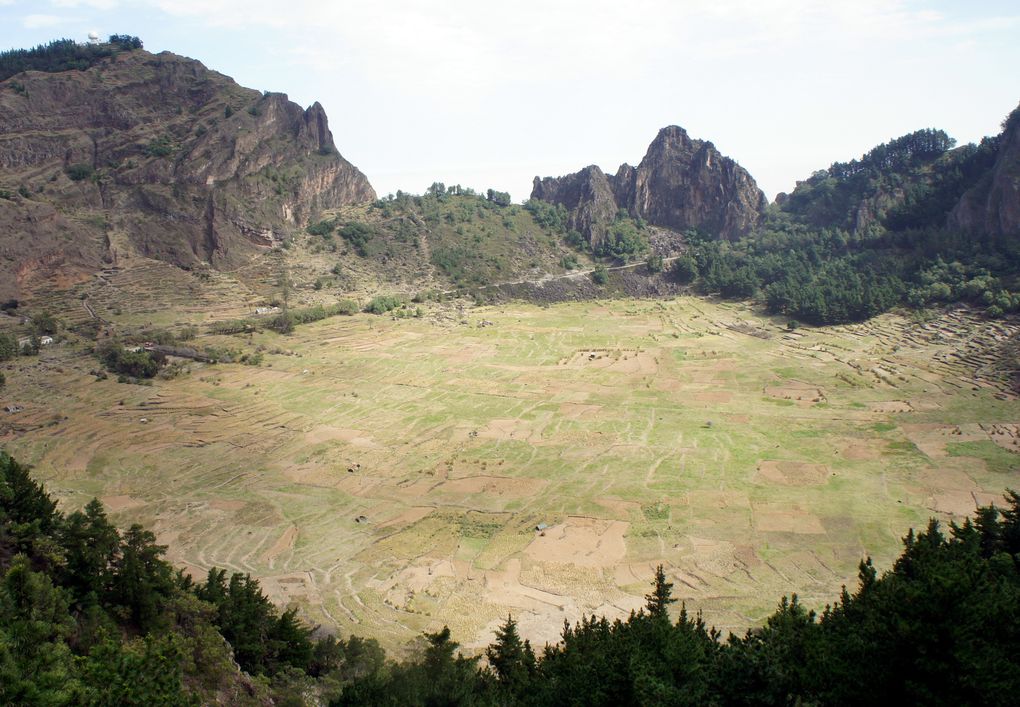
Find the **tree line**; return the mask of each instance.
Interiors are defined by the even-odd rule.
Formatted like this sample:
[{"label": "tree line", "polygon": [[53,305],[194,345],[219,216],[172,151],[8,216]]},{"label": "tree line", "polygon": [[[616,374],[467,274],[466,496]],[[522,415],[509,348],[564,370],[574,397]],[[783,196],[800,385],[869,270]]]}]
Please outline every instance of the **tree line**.
[{"label": "tree line", "polygon": [[84,70],[104,59],[124,51],[130,51],[144,47],[139,37],[119,34],[110,35],[107,43],[81,44],[71,39],[60,39],[28,49],[14,49],[0,52],[0,82],[22,72],[30,70],[49,72],[58,72],[72,70]]}]

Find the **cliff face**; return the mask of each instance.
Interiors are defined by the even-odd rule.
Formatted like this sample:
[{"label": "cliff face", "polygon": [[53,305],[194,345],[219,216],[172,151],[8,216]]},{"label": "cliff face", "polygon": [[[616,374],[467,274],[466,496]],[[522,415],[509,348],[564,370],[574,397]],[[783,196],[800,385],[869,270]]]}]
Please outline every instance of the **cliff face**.
[{"label": "cliff face", "polygon": [[620,208],[654,225],[680,230],[695,228],[725,239],[734,240],[750,232],[760,221],[767,205],[765,197],[749,173],[732,160],[721,155],[712,143],[690,138],[682,128],[671,126],[661,130],[637,167],[622,165],[615,175],[605,175],[596,167],[588,167],[578,173],[558,178],[535,178],[532,198],[563,204],[570,212],[573,225],[595,244],[603,237],[607,226]]},{"label": "cliff face", "polygon": [[605,235],[608,225],[612,223],[619,209],[609,179],[598,166],[591,165],[576,173],[558,178],[535,178],[532,197],[552,203],[563,204],[568,211],[568,226],[586,236],[593,245],[600,244]]},{"label": "cliff face", "polygon": [[0,296],[18,296],[26,289],[83,276],[132,252],[184,266],[205,260],[215,267],[236,267],[282,238],[289,229],[301,227],[319,210],[372,200],[376,195],[364,175],[337,153],[323,108],[317,103],[305,111],[282,94],[264,94],[243,87],[193,60],[167,53],[155,55],[140,50],[119,54],[84,71],[25,72],[0,83],[0,188],[5,196],[0,204]]},{"label": "cliff face", "polygon": [[949,215],[948,225],[973,235],[984,235],[999,239],[1020,237],[1020,106],[1006,120],[1003,132],[999,137],[999,150],[993,167],[975,186],[965,192]]}]

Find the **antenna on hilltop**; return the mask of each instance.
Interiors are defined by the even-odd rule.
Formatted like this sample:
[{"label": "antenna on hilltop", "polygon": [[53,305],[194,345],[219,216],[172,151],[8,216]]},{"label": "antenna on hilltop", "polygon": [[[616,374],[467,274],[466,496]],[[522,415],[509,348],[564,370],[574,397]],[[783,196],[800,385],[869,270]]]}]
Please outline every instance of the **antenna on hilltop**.
[{"label": "antenna on hilltop", "polygon": [[88,34],[88,40],[89,44],[98,44],[100,40],[99,34],[95,31],[90,31]]}]

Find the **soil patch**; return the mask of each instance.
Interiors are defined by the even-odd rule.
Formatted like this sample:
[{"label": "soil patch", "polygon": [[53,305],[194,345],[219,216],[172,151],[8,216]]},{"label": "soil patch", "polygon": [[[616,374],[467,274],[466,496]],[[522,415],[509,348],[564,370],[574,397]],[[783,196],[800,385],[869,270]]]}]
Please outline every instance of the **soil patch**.
[{"label": "soil patch", "polygon": [[535,495],[547,484],[546,480],[530,478],[517,478],[493,476],[474,476],[444,481],[434,491],[441,494],[473,495],[482,494],[507,498],[522,498]]},{"label": "soil patch", "polygon": [[829,470],[826,465],[795,461],[761,461],[758,466],[753,480],[758,483],[796,486],[807,485],[816,485],[824,483],[829,476]]},{"label": "soil patch", "polygon": [[783,508],[773,505],[756,507],[754,511],[754,527],[760,532],[781,532],[799,534],[825,534],[824,527],[817,516],[802,510],[794,508]]},{"label": "soil patch", "polygon": [[279,555],[285,551],[292,549],[299,533],[296,526],[290,526],[261,557],[262,562],[270,563]]},{"label": "soil patch", "polygon": [[593,567],[610,567],[622,561],[626,553],[625,535],[630,523],[616,520],[608,521],[583,517],[569,517],[566,522],[548,528],[536,536],[524,551],[526,555],[537,561]]},{"label": "soil patch", "polygon": [[117,512],[139,507],[146,505],[145,501],[125,495],[115,495],[111,496],[104,496],[100,499],[104,506],[111,512]]}]

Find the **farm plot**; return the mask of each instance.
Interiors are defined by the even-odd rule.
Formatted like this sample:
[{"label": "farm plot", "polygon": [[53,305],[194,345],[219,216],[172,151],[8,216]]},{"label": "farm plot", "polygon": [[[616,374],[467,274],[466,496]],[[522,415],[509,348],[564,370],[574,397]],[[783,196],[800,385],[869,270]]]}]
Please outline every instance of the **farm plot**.
[{"label": "farm plot", "polygon": [[[683,299],[480,308],[457,318],[394,319],[367,315],[323,320],[283,337],[264,332],[242,342],[270,350],[260,367],[195,364],[189,376],[146,387],[94,380],[90,356],[59,345],[9,367],[3,401],[25,409],[0,417],[0,444],[29,463],[66,508],[101,497],[117,523],[141,522],[154,529],[175,563],[198,575],[215,565],[256,575],[275,601],[299,604],[307,620],[378,638],[391,647],[446,624],[470,647],[483,646],[509,611],[519,617],[522,633],[539,643],[556,638],[561,623],[594,612],[620,617],[640,606],[656,564],[663,563],[680,598],[722,630],[740,631],[761,621],[783,594],[795,592],[810,606],[821,607],[856,578],[857,564],[867,554],[882,568],[898,554],[902,535],[930,518],[958,519],[1020,482],[1020,408],[996,366],[996,347],[1017,336],[1018,326],[952,312],[939,323],[917,323],[889,314],[863,325],[792,331],[741,306]],[[229,348],[243,343],[224,336],[199,342]]]}]

